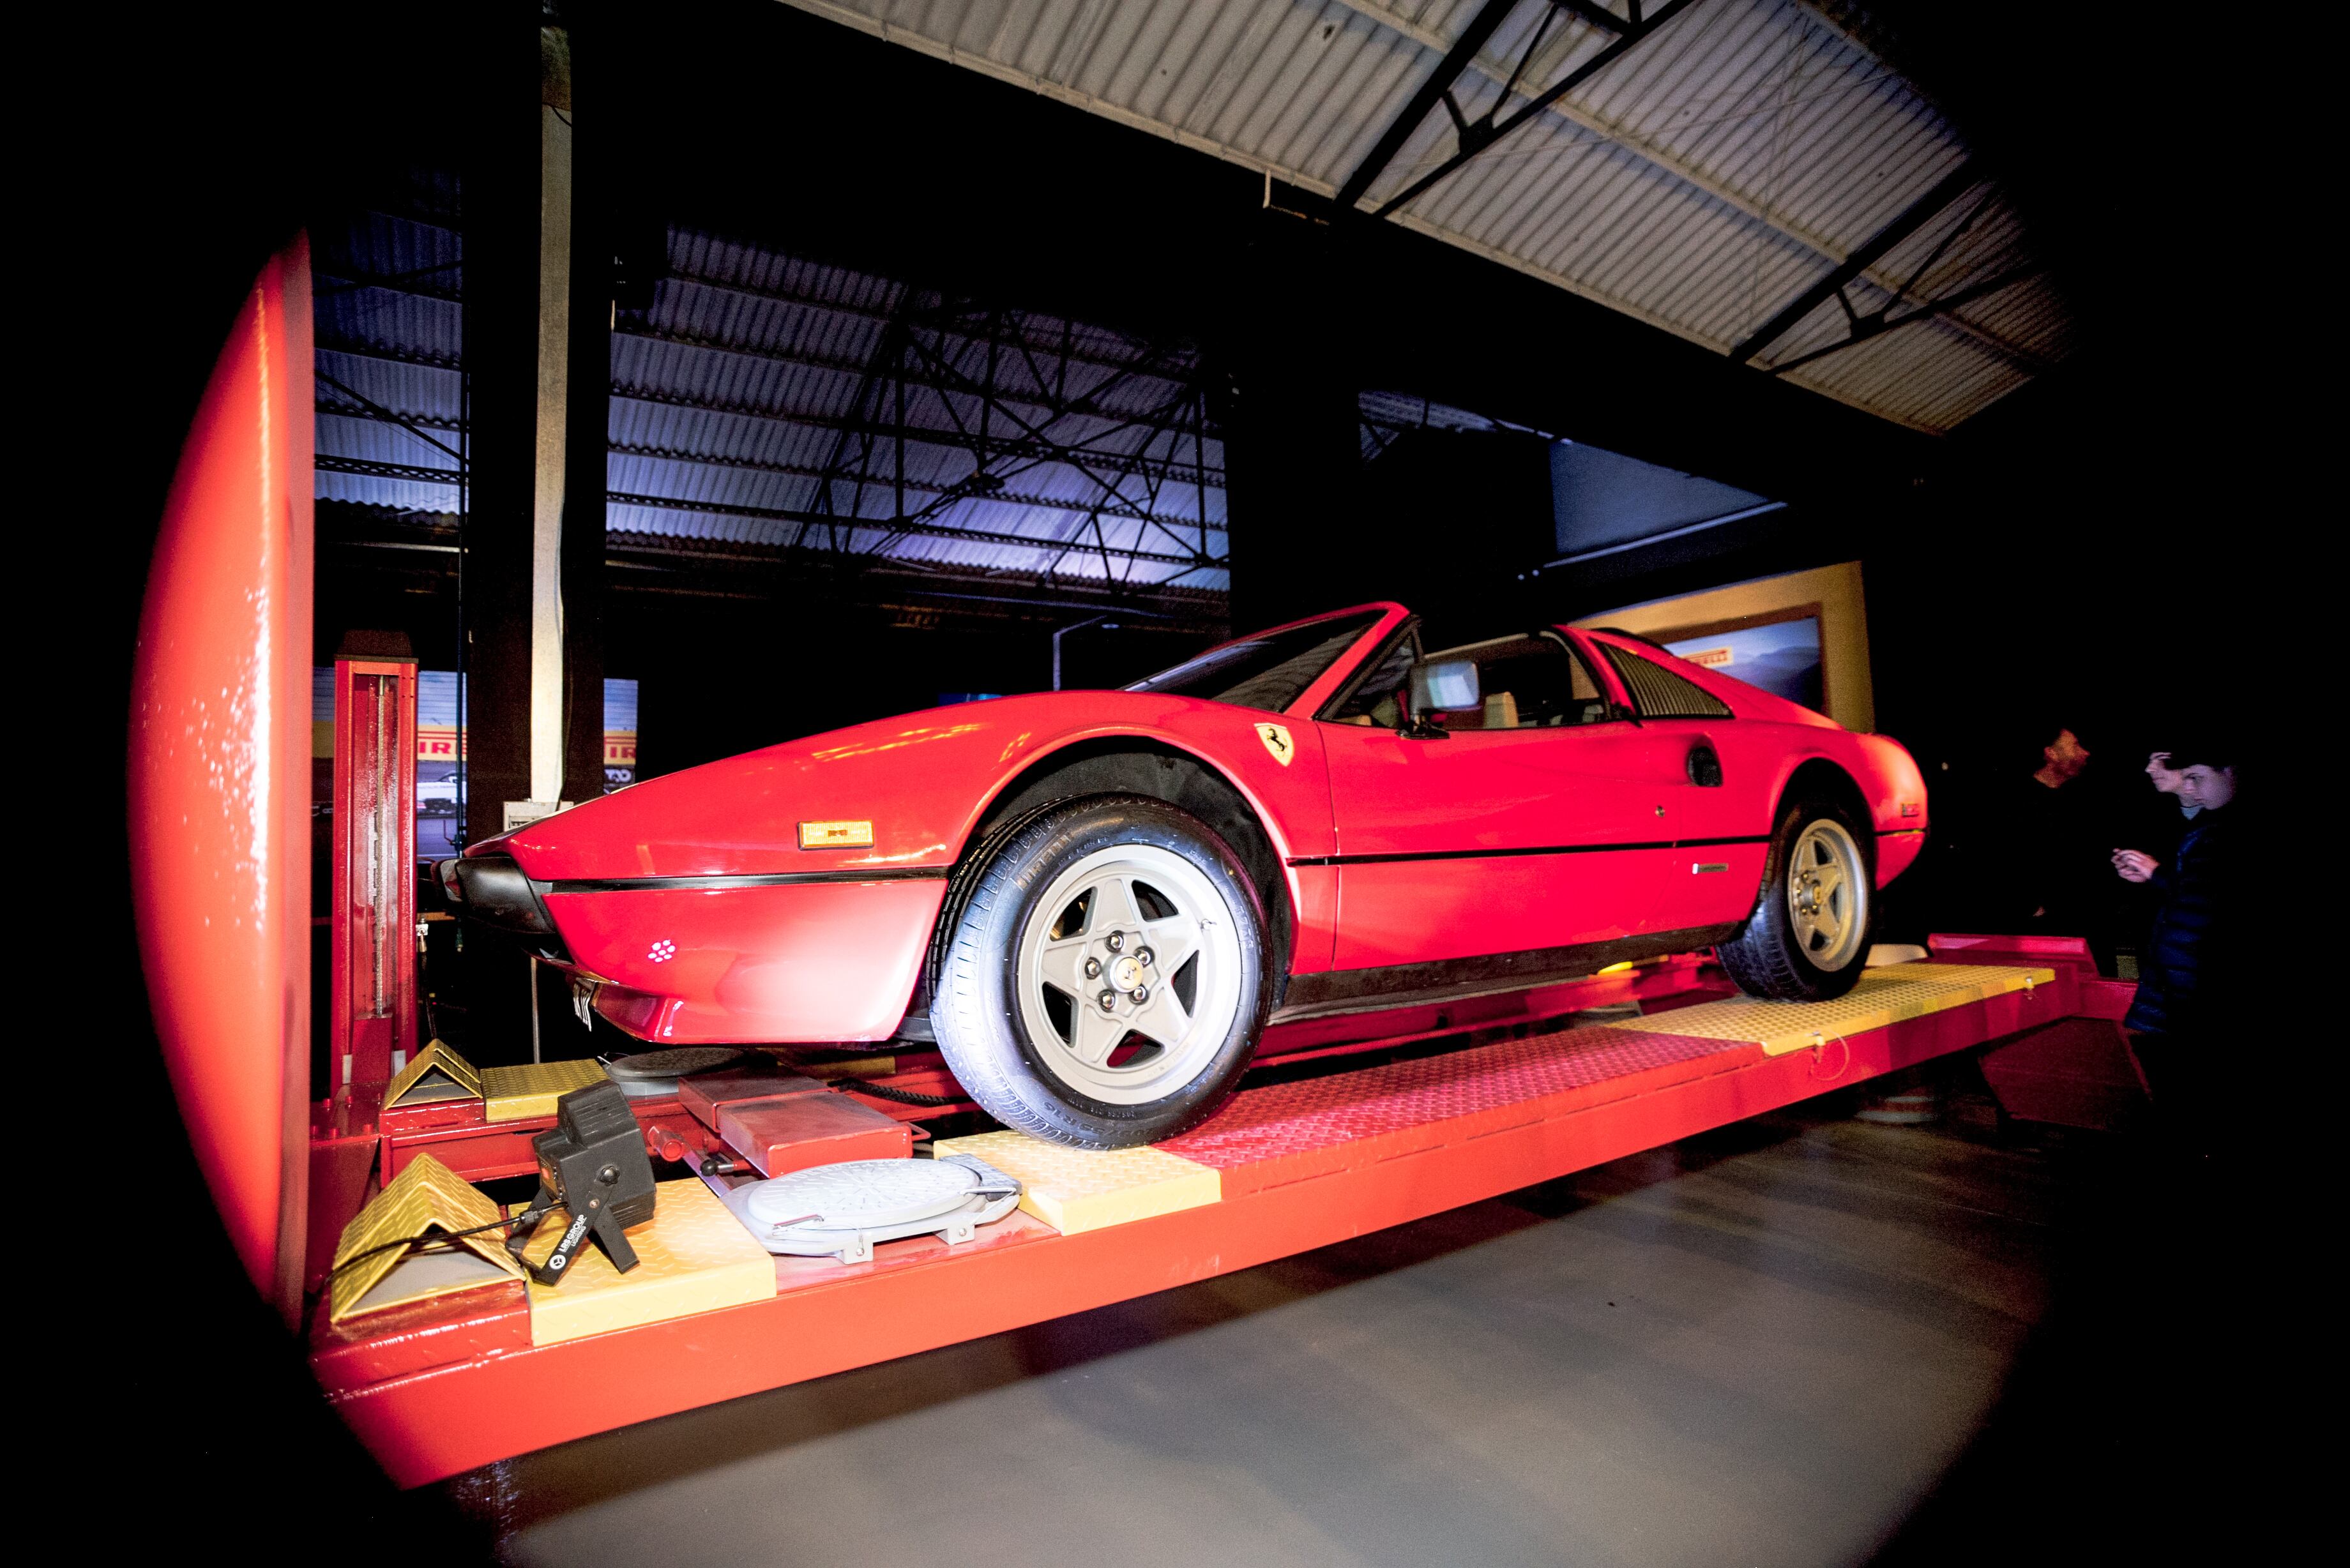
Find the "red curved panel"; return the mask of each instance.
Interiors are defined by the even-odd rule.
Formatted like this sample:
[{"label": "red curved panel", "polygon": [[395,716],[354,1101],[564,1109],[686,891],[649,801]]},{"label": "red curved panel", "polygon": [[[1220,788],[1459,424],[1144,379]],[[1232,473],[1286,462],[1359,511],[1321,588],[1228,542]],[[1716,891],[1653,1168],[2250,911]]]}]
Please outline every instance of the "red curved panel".
[{"label": "red curved panel", "polygon": [[313,377],[307,242],[299,238],[261,269],[221,353],[182,453],[151,567],[134,670],[130,754],[130,840],[141,958],[162,1052],[194,1150],[235,1249],[255,1286],[293,1322],[298,1309],[307,1179],[309,691],[312,590]]},{"label": "red curved panel", "polygon": [[547,908],[578,966],[609,982],[597,996],[598,1010],[624,1031],[664,1044],[869,1041],[889,1037],[901,1021],[945,893],[946,880],[938,878],[705,889],[640,889],[549,895]]}]

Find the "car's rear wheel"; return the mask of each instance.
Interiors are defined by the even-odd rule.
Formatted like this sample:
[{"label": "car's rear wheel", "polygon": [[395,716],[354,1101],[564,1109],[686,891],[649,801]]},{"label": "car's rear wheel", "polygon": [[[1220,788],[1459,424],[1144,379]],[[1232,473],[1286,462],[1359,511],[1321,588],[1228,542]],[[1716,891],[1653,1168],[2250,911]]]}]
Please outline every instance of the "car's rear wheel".
[{"label": "car's rear wheel", "polygon": [[931,1002],[932,1029],[949,1066],[976,1103],[1008,1126],[1052,1141],[1100,1149],[1160,1140],[1204,1118],[1230,1092],[1254,1046],[1267,1003],[1263,914],[1254,888],[1233,851],[1195,817],[1148,796],[1092,796],[1046,809],[987,847],[959,880],[943,915]]},{"label": "car's rear wheel", "polygon": [[1866,838],[1843,806],[1830,800],[1813,798],[1790,801],[1773,835],[1755,909],[1737,937],[1716,947],[1717,957],[1739,989],[1750,996],[1773,1000],[1818,1001],[1842,996],[1853,990],[1863,971],[1874,915],[1874,867]]}]

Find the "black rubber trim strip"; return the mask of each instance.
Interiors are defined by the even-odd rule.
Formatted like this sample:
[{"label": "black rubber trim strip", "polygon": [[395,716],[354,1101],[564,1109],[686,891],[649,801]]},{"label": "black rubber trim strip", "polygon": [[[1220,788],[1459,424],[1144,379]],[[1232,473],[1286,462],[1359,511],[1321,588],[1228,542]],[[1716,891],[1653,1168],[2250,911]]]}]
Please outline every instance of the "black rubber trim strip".
[{"label": "black rubber trim strip", "polygon": [[1271,1018],[1275,1023],[1338,1012],[1381,1010],[1401,1005],[1461,1000],[1587,976],[1612,963],[1691,951],[1728,940],[1742,927],[1741,921],[1541,950],[1377,968],[1329,971],[1292,977],[1289,996]]},{"label": "black rubber trim strip", "polygon": [[858,1094],[920,1107],[940,1107],[975,1103],[966,1098],[930,1095],[891,1086],[847,1079],[837,1085],[842,1092]]},{"label": "black rubber trim strip", "polygon": [[1609,843],[1514,848],[1381,853],[1290,858],[1285,864],[1294,867],[1360,865],[1401,862],[1516,857],[1609,852],[1638,852],[1770,843],[1771,835],[1623,843]]},{"label": "black rubber trim strip", "polygon": [[881,867],[787,873],[555,880],[532,885],[544,893],[559,894],[662,890],[707,890],[947,878],[950,867]]}]

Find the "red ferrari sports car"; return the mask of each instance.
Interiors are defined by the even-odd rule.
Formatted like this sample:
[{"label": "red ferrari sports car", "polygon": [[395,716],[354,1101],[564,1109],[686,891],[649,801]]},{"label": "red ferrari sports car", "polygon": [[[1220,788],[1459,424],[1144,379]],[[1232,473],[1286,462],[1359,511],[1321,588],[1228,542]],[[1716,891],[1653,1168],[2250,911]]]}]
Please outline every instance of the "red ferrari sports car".
[{"label": "red ferrari sports car", "polygon": [[1015,696],[857,725],[648,781],[475,846],[438,869],[442,887],[469,919],[518,934],[591,992],[594,1010],[633,1036],[663,1044],[868,1042],[929,1030],[965,1091],[1003,1123],[1059,1142],[1104,1148],[1154,1141],[1201,1120],[1230,1092],[1267,1023],[1547,984],[1628,959],[1712,947],[1736,983],[1757,997],[1825,999],[1855,984],[1867,949],[1875,893],[1916,857],[1927,824],[1924,783],[1907,752],[1628,636],[1558,627],[1431,652],[1403,606],[1377,603],[1232,640],[1128,688]]}]

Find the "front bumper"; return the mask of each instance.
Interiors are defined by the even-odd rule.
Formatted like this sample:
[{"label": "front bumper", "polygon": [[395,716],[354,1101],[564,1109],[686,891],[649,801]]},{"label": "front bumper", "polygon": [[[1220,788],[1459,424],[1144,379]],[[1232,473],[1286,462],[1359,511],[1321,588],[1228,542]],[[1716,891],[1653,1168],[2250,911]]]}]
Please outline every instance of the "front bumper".
[{"label": "front bumper", "polygon": [[948,886],[943,877],[672,888],[607,887],[576,891],[562,883],[544,897],[577,971],[597,980],[594,1009],[627,1033],[668,1044],[858,1043],[889,1039],[903,1019]]}]

